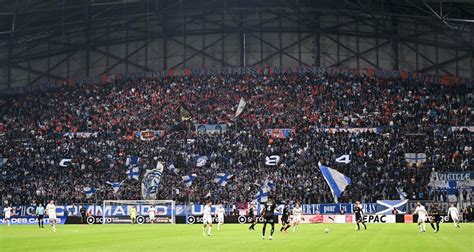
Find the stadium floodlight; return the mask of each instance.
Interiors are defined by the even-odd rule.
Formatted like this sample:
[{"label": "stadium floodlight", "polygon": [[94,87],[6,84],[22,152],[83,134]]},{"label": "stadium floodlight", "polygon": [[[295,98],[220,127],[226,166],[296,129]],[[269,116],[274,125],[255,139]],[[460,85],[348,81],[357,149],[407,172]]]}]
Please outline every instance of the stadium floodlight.
[{"label": "stadium floodlight", "polygon": [[[131,218],[133,214],[133,207],[136,210],[135,223],[138,224],[152,223],[150,222],[165,224],[175,224],[176,220],[175,201],[171,200],[104,200],[102,206],[102,219],[98,222],[103,224],[122,223],[132,223]],[[153,208],[155,210],[149,210]]]}]

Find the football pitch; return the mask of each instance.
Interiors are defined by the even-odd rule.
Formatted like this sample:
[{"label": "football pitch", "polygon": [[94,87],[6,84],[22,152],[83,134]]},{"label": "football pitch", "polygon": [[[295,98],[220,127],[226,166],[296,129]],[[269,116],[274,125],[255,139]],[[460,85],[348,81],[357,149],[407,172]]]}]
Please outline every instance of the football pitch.
[{"label": "football pitch", "polygon": [[[355,231],[355,225],[347,224],[329,224],[301,225],[294,234],[291,228],[286,236],[279,231],[280,225],[276,225],[273,240],[268,240],[268,234],[264,241],[261,237],[262,224],[256,225],[256,231],[248,231],[248,225],[232,224],[224,225],[220,231],[217,230],[217,225],[213,226],[212,236],[206,238],[202,234],[201,225],[167,225],[163,224],[145,225],[61,225],[57,227],[57,232],[53,233],[49,225],[41,229],[34,225],[13,225],[9,227],[5,225],[0,225],[0,251],[150,251],[288,251],[431,251],[474,251],[474,224],[462,224],[462,229],[455,229],[451,223],[441,224],[440,233],[434,233],[428,224],[426,233],[419,233],[416,224],[378,224],[368,225],[368,230]],[[329,233],[324,232],[324,228],[329,228]]]}]

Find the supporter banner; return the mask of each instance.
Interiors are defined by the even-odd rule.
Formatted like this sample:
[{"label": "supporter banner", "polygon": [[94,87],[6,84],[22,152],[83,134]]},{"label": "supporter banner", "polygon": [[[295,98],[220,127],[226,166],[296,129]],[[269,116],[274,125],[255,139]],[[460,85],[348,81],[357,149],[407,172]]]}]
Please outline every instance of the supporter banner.
[{"label": "supporter banner", "polygon": [[165,136],[165,131],[163,130],[146,130],[142,131],[135,131],[135,138],[137,138],[145,141],[149,140],[153,140],[157,138],[159,138]]},{"label": "supporter banner", "polygon": [[430,175],[432,176],[431,178],[435,180],[444,181],[448,180],[463,181],[473,180],[474,178],[474,172],[435,172]]},{"label": "supporter banner", "polygon": [[[14,216],[11,218],[10,219],[10,223],[13,224],[38,224],[38,220],[37,216],[29,215],[25,215],[27,216]],[[57,220],[57,224],[65,224],[66,220],[66,217],[58,217]],[[50,224],[50,219],[46,217],[44,219],[44,223],[45,225]],[[7,224],[7,223],[2,217],[0,220],[0,224]]]},{"label": "supporter banner", "polygon": [[378,200],[377,203],[377,213],[375,214],[391,214],[392,210],[396,208],[398,212],[402,214],[406,213],[408,200]]},{"label": "supporter banner", "polygon": [[380,134],[381,130],[381,128],[325,128],[311,127],[311,130],[314,132],[324,132],[334,134],[339,132],[356,133],[361,133],[368,132],[373,133]]},{"label": "supporter banner", "polygon": [[430,181],[428,185],[434,189],[438,189],[447,190],[451,192],[450,194],[454,194],[458,189],[470,189],[474,188],[474,172],[432,172],[431,174]]},{"label": "supporter banner", "polygon": [[[433,207],[435,203],[438,205],[439,209],[443,209],[447,210],[449,207],[449,203],[447,202],[443,202],[425,201],[420,201],[420,202],[428,211]],[[413,213],[416,208],[416,205],[418,201],[416,201],[412,200],[414,201],[409,201],[407,205],[408,207],[407,213]]]},{"label": "supporter banner", "polygon": [[[119,73],[112,76],[107,76],[107,81],[105,76],[100,75],[73,80],[67,80],[66,85],[83,86],[88,85],[101,84],[107,82],[112,82],[115,80],[135,80],[139,78],[159,78],[169,76],[188,76],[234,74],[245,74],[254,75],[261,74],[265,75],[292,74],[314,74],[321,75],[326,74],[352,76],[363,74],[383,78],[400,78],[410,80],[414,80],[425,81],[429,83],[438,83],[441,85],[464,85],[470,87],[474,86],[474,80],[470,79],[455,77],[430,75],[410,72],[375,69],[368,68],[366,69],[354,69],[335,67],[321,67],[301,66],[295,67],[277,66],[265,67],[257,66],[255,67],[232,67],[192,69],[187,68],[183,69],[168,69],[153,71],[130,73]],[[66,84],[64,80],[44,80],[37,83],[32,83],[19,87],[0,90],[0,95],[7,95],[27,93],[39,90],[44,91],[60,87]]]},{"label": "supporter banner", "polygon": [[454,126],[450,128],[452,132],[453,131],[461,131],[466,129],[467,130],[470,132],[474,132],[474,126]]},{"label": "supporter banner", "polygon": [[[303,207],[303,213],[306,214],[339,214],[341,209],[346,213],[353,213],[353,205],[349,203],[341,203],[337,204],[305,204],[301,207]],[[364,213],[375,213],[376,211],[376,203],[368,203],[366,204],[362,204],[362,206]]]},{"label": "supporter banner", "polygon": [[90,133],[92,132],[68,132],[63,134],[64,137],[74,138],[75,137],[83,138],[98,137],[98,132]]},{"label": "supporter banner", "polygon": [[196,133],[216,134],[218,134],[225,133],[227,129],[227,124],[217,124],[213,125],[209,124],[195,124],[195,129]]},{"label": "supporter banner", "polygon": [[273,156],[267,156],[265,159],[265,164],[268,166],[274,166],[278,165],[278,164],[280,161],[280,156],[276,155],[271,155]]},{"label": "supporter banner", "polygon": [[294,128],[278,128],[274,129],[266,129],[264,132],[264,136],[267,136],[271,138],[277,138],[282,139],[290,137],[291,134],[295,134],[296,133],[296,129]]}]

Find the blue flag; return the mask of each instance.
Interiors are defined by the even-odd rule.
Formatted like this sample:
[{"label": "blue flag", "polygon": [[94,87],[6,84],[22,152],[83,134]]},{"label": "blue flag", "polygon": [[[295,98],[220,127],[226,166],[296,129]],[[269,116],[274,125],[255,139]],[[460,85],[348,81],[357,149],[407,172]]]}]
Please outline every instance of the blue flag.
[{"label": "blue flag", "polygon": [[175,168],[174,164],[171,163],[168,167],[168,170],[175,174],[175,175],[179,175],[180,169]]},{"label": "blue flag", "polygon": [[86,195],[87,198],[90,198],[97,190],[95,188],[91,187],[85,187],[84,186],[83,191]]},{"label": "blue flag", "polygon": [[139,178],[139,168],[137,167],[129,167],[129,168],[126,172],[128,178],[130,179],[134,179],[138,180]]},{"label": "blue flag", "polygon": [[232,175],[231,175],[224,173],[218,173],[216,179],[215,177],[214,182],[221,186],[225,186],[229,180],[234,176]]},{"label": "blue flag", "polygon": [[379,215],[387,214],[391,214],[391,212],[395,207],[401,215],[406,213],[408,200],[377,200],[376,210],[376,214],[381,214]]},{"label": "blue flag", "polygon": [[270,191],[276,189],[276,185],[274,184],[273,180],[266,180],[264,184],[264,186],[266,186],[269,190]]},{"label": "blue flag", "polygon": [[111,182],[107,181],[106,183],[112,186],[114,193],[117,193],[121,186],[123,182],[124,181],[120,182]]},{"label": "blue flag", "polygon": [[129,156],[131,157],[127,157],[126,162],[126,166],[136,166],[138,163],[140,159],[138,156]]},{"label": "blue flag", "polygon": [[267,202],[268,200],[269,192],[269,188],[266,186],[262,186],[259,190],[257,194],[255,195],[255,199],[259,202]]},{"label": "blue flag", "polygon": [[192,185],[192,182],[196,179],[197,175],[196,174],[192,174],[190,175],[182,176],[183,183],[187,186],[188,186],[188,187]]},{"label": "blue flag", "polygon": [[319,164],[319,167],[322,174],[324,178],[329,186],[333,196],[335,203],[337,203],[339,198],[341,194],[347,186],[351,184],[351,180],[348,177],[334,169],[332,169],[328,167],[321,164]]},{"label": "blue flag", "polygon": [[401,189],[397,187],[396,188],[396,189],[399,195],[400,199],[401,200],[405,200],[406,196],[407,198],[407,193],[404,192],[403,189]]}]

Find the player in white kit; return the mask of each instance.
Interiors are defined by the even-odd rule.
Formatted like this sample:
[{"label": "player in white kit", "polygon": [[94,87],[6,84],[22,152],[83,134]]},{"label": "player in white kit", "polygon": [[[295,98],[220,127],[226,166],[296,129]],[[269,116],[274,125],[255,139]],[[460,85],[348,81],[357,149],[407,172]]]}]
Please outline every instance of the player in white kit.
[{"label": "player in white kit", "polygon": [[12,208],[11,206],[7,206],[6,208],[5,206],[3,210],[4,214],[4,221],[7,222],[7,226],[10,226],[10,219],[12,215]]},{"label": "player in white kit", "polygon": [[211,236],[212,223],[211,206],[211,201],[208,201],[203,211],[203,235],[206,236],[206,227],[208,227],[208,236]]},{"label": "player in white kit", "polygon": [[295,207],[292,212],[293,216],[293,232],[295,232],[302,219],[302,214],[303,212],[301,204],[298,201],[295,206]]},{"label": "player in white kit", "polygon": [[427,212],[424,206],[422,206],[420,202],[417,202],[417,206],[414,212],[414,214],[416,214],[418,215],[418,219],[417,221],[420,232],[426,232],[426,224]]},{"label": "player in white kit", "polygon": [[148,211],[149,217],[151,223],[152,225],[155,221],[156,208],[153,206],[151,206]]},{"label": "player in white kit", "polygon": [[56,232],[56,226],[57,220],[56,211],[56,207],[53,200],[51,200],[49,204],[46,207],[46,214],[48,215],[50,223],[51,223],[53,232]]},{"label": "player in white kit", "polygon": [[457,208],[453,206],[455,205],[453,204],[451,204],[448,210],[448,214],[451,218],[453,221],[455,228],[460,228],[459,221],[459,212]]},{"label": "player in white kit", "polygon": [[218,219],[218,230],[220,230],[220,226],[224,224],[224,222],[225,210],[222,205],[218,205],[220,206],[218,207],[215,213],[215,218],[217,215]]}]

